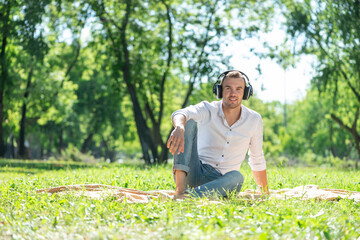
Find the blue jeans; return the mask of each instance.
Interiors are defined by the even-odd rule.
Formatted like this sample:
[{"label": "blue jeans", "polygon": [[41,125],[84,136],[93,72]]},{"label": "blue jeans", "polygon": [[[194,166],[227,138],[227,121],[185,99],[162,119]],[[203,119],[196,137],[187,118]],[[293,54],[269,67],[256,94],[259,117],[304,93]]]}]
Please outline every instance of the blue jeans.
[{"label": "blue jeans", "polygon": [[227,196],[228,193],[235,191],[240,192],[244,179],[242,174],[238,171],[230,171],[223,175],[210,165],[202,163],[199,159],[197,148],[197,123],[193,120],[188,120],[185,126],[185,141],[184,152],[174,156],[174,161],[173,170],[181,170],[187,172],[185,183],[187,188],[186,192],[201,197],[210,195],[214,193],[223,196]]}]

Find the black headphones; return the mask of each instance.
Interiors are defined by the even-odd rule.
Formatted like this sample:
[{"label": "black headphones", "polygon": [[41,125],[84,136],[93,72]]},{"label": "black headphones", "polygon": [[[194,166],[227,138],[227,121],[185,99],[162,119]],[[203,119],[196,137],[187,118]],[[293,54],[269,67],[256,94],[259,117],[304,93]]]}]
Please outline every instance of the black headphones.
[{"label": "black headphones", "polygon": [[216,82],[213,86],[213,92],[219,100],[220,99],[222,98],[222,86],[221,84],[225,78],[228,73],[234,71],[238,72],[241,74],[245,81],[245,87],[244,91],[243,100],[248,100],[253,94],[253,89],[250,83],[249,79],[246,74],[238,70],[229,70],[220,74]]}]

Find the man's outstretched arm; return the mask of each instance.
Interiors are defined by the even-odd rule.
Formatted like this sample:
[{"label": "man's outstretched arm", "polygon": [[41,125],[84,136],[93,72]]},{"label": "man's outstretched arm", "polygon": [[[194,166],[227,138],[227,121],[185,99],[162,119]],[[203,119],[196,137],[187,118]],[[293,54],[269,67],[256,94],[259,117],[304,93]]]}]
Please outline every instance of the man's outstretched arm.
[{"label": "man's outstretched arm", "polygon": [[[176,114],[172,119],[172,121],[174,128],[167,142],[167,146],[169,150],[173,155],[183,153],[184,151],[184,146],[185,140],[184,135],[185,131],[186,117],[182,114]],[[174,170],[175,182],[176,183],[175,194],[177,196],[182,196],[186,188],[185,184],[186,172],[179,170]]]},{"label": "man's outstretched arm", "polygon": [[254,178],[255,181],[258,186],[263,194],[267,194],[271,193],[269,191],[268,185],[267,176],[266,170],[262,170],[264,171],[252,171]]}]

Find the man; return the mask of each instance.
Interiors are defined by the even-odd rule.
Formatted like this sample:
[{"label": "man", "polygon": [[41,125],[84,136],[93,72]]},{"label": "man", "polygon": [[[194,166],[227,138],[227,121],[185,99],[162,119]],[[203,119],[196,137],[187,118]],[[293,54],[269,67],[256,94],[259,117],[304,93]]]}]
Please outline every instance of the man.
[{"label": "man", "polygon": [[[214,192],[226,196],[232,191],[240,192],[243,182],[243,176],[239,171],[241,163],[244,161],[247,150],[249,149],[249,162],[255,181],[263,193],[269,193],[266,172],[266,165],[262,149],[263,137],[263,125],[261,117],[258,113],[246,107],[241,104],[243,99],[247,100],[252,94],[252,88],[246,74],[236,70],[230,70],[221,74],[213,90],[217,97],[223,100],[208,103],[207,101],[175,111],[171,117],[174,128],[168,140],[167,145],[174,157],[173,171],[176,185],[175,196],[182,198],[185,192],[201,196],[206,196]],[[220,85],[218,83],[221,77]]]}]

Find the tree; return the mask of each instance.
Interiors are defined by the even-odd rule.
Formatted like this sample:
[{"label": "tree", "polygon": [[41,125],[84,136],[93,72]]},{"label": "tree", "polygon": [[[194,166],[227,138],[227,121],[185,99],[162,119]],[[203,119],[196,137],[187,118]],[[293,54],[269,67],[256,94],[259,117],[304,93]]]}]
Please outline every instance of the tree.
[{"label": "tree", "polygon": [[[212,82],[213,76],[228,66],[229,57],[222,54],[221,47],[231,42],[233,37],[239,40],[259,31],[261,23],[266,27],[273,8],[259,5],[258,1],[190,0],[184,1],[172,0],[150,1],[128,0],[124,1],[102,0],[85,1],[81,0],[58,1],[45,0],[39,1],[28,0],[24,1],[1,1],[0,23],[2,42],[0,56],[1,71],[0,94],[0,155],[4,153],[5,138],[19,135],[18,142],[20,157],[25,155],[25,139],[30,140],[36,138],[34,142],[40,142],[41,157],[45,148],[50,155],[55,148],[59,154],[68,146],[76,146],[83,152],[104,148],[107,156],[114,160],[111,148],[124,149],[129,145],[115,146],[120,142],[139,140],[143,156],[147,164],[165,162],[169,156],[166,141],[172,128],[169,118],[164,121],[174,110],[190,104],[194,92],[198,92],[205,83]],[[92,28],[89,39],[82,43],[81,33],[84,26]],[[234,19],[240,22],[251,20],[246,26],[239,24]],[[245,12],[241,9],[252,9]]]},{"label": "tree", "polygon": [[[7,59],[7,54],[9,47],[9,43],[19,46],[25,51],[25,53],[30,55],[28,66],[26,70],[28,72],[26,80],[27,86],[24,95],[24,99],[28,98],[34,68],[33,61],[42,59],[47,48],[42,36],[41,31],[38,27],[42,20],[42,15],[46,6],[49,2],[48,0],[38,1],[29,0],[25,1],[2,1],[0,6],[1,10],[0,25],[2,28],[2,42],[0,56],[1,65],[0,84],[0,156],[3,156],[5,152],[5,148],[3,132],[4,108],[4,94],[6,90],[9,96],[11,93],[11,80],[9,74],[9,59]],[[24,102],[22,106],[22,119],[20,123],[20,155],[24,154],[25,119],[26,117],[26,102]]]},{"label": "tree", "polygon": [[[66,51],[62,51],[64,55],[61,59],[56,55],[52,57],[57,59],[49,60],[55,62],[61,67],[63,72],[61,80],[54,93],[51,94],[50,102],[52,103],[51,108],[55,105],[61,105],[61,97],[59,97],[69,81],[74,80],[71,75],[78,62],[80,56],[81,44],[80,37],[81,39],[81,33],[89,16],[89,5],[84,2],[79,2],[70,0],[70,1],[53,2],[48,9],[48,26],[51,31],[48,38],[52,44],[52,47],[57,50],[58,44]],[[64,129],[67,121],[56,122],[56,124],[58,139],[57,150],[59,154],[65,148],[64,137]],[[64,38],[64,29],[68,29],[71,36],[71,43],[65,42],[60,43],[59,39]],[[64,111],[61,115],[71,115],[65,112]],[[43,112],[47,111],[47,107],[41,111],[43,111]],[[49,124],[53,126],[53,123]],[[52,34],[56,36],[51,36]]]},{"label": "tree", "polygon": [[9,39],[13,34],[12,30],[14,23],[12,20],[13,9],[18,6],[18,3],[14,1],[2,1],[0,7],[0,14],[1,40],[0,65],[1,63],[0,86],[0,157],[4,156],[6,149],[4,141],[3,131],[4,109],[4,96],[5,90],[10,81],[9,82],[8,71],[7,46]]},{"label": "tree", "polygon": [[20,19],[18,26],[18,35],[20,43],[25,51],[29,55],[28,62],[28,72],[26,82],[26,88],[23,97],[24,101],[22,105],[20,126],[19,141],[19,156],[23,158],[29,158],[29,154],[26,154],[25,145],[25,136],[27,105],[29,95],[33,77],[34,71],[37,62],[42,63],[44,56],[48,50],[48,47],[43,38],[42,31],[37,25],[42,22],[42,17],[45,11],[45,8],[49,1],[30,1],[21,9],[25,13],[23,19]]},{"label": "tree", "polygon": [[[91,1],[92,8],[95,12],[103,27],[103,33],[109,41],[109,46],[116,62],[114,62],[113,75],[118,84],[125,88],[131,99],[135,122],[139,139],[142,149],[143,157],[146,163],[161,163],[166,161],[168,157],[168,150],[165,145],[170,129],[164,129],[162,122],[166,107],[165,102],[174,97],[184,96],[180,108],[186,106],[194,89],[201,81],[213,76],[213,72],[219,72],[220,65],[228,65],[227,60],[220,51],[221,44],[227,44],[226,38],[232,35],[227,31],[236,29],[238,33],[257,31],[256,27],[251,29],[245,28],[240,30],[229,22],[231,18],[235,16],[239,20],[244,17],[240,7],[247,5],[256,6],[256,2],[238,4],[236,13],[228,9],[234,7],[235,3],[217,0],[209,1],[167,1],[163,0],[158,2],[147,1],[127,0],[120,3],[116,1]],[[181,85],[169,92],[165,90],[171,81],[180,81]],[[175,109],[169,107],[170,111]]]},{"label": "tree", "polygon": [[[356,0],[347,0],[337,1],[333,0],[321,1],[316,1],[306,0],[301,2],[284,0],[279,2],[284,6],[283,11],[286,21],[286,27],[287,31],[291,37],[296,43],[294,50],[293,55],[310,54],[317,57],[316,74],[313,79],[314,86],[323,94],[331,94],[333,98],[329,111],[332,120],[351,134],[358,154],[360,157],[360,129],[358,123],[360,104],[360,48],[358,47],[360,40],[360,2]],[[357,158],[356,167],[358,167],[359,157]]]},{"label": "tree", "polygon": [[342,128],[332,121],[328,108],[324,107],[332,104],[334,98],[330,95],[324,95],[320,96],[316,88],[312,89],[309,89],[304,99],[297,101],[289,106],[289,113],[288,124],[286,130],[280,134],[281,142],[284,153],[295,157],[299,157],[308,152],[314,153],[319,156],[327,157],[331,155],[342,158],[350,156],[351,148],[354,148],[354,144],[351,144],[351,136]]}]

